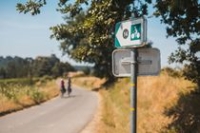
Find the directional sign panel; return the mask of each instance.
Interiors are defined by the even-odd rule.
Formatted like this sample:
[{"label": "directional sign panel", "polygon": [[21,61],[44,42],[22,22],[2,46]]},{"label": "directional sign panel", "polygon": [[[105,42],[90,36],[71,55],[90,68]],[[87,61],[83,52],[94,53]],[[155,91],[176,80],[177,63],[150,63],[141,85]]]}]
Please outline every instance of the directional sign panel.
[{"label": "directional sign panel", "polygon": [[119,77],[130,77],[131,75],[130,63],[124,64],[123,65],[122,60],[127,58],[131,58],[132,51],[130,50],[132,49],[117,49],[113,51],[112,56],[112,71],[114,76]]},{"label": "directional sign panel", "polygon": [[138,49],[138,61],[139,65],[138,69],[139,75],[158,75],[160,71],[161,67],[160,58],[160,53],[159,49],[153,48],[145,48],[143,49]]},{"label": "directional sign panel", "polygon": [[138,64],[138,75],[158,75],[160,71],[160,52],[158,49],[154,48],[140,48],[142,49],[138,49],[138,54],[137,61],[135,62],[133,62],[133,59],[134,51],[130,49],[116,49],[112,54],[112,71],[115,77],[130,77],[131,75],[131,63],[139,63]]},{"label": "directional sign panel", "polygon": [[141,18],[137,19],[129,20],[117,23],[115,27],[115,47],[119,48],[122,47],[138,47],[143,44],[142,43],[147,41],[147,20],[144,18]]}]

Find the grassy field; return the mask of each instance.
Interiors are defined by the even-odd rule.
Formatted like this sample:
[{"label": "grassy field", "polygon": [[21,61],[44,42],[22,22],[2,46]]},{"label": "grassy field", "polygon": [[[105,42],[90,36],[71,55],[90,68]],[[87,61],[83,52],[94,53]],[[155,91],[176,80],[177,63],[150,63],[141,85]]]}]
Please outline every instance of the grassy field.
[{"label": "grassy field", "polygon": [[[138,122],[137,131],[140,133],[199,133],[200,131],[200,96],[196,94],[192,93],[194,91],[195,85],[188,81],[182,78],[174,78],[170,76],[167,73],[163,73],[159,76],[154,77],[148,76],[138,78]],[[129,78],[119,78],[117,83],[113,84],[108,87],[102,87],[99,91],[102,97],[102,102],[101,119],[98,125],[97,129],[97,133],[130,133],[130,118],[129,120],[131,110],[130,109],[130,83]],[[99,79],[90,77],[90,81],[87,77],[74,80],[77,83],[91,89],[98,88],[104,81]]]},{"label": "grassy field", "polygon": [[[138,122],[137,131],[140,133],[200,133],[200,95],[193,93],[194,91],[195,85],[188,81],[182,78],[175,78],[170,76],[166,73],[163,73],[158,76],[153,77],[149,76],[142,77],[138,77]],[[96,133],[130,133],[130,119],[129,119],[131,110],[130,107],[130,87],[131,87],[129,78],[119,78],[115,84],[107,86],[101,86],[106,80],[93,77],[79,77],[81,76],[72,78],[72,83],[76,85],[81,86],[88,89],[98,91],[102,98],[101,105],[100,117],[101,119],[97,122]],[[25,107],[31,106],[47,100],[58,95],[59,91],[58,87],[54,80],[49,81],[45,83],[45,80],[37,80],[29,82],[21,80],[17,80],[17,84],[15,81],[0,81],[0,114],[2,115],[9,112],[21,109]]]},{"label": "grassy field", "polygon": [[0,80],[0,116],[1,116],[14,111],[20,110],[27,107],[38,104],[40,104],[40,103],[50,99],[55,96],[58,95],[59,91],[55,82],[56,81],[44,79],[40,78],[42,79],[14,79]]}]

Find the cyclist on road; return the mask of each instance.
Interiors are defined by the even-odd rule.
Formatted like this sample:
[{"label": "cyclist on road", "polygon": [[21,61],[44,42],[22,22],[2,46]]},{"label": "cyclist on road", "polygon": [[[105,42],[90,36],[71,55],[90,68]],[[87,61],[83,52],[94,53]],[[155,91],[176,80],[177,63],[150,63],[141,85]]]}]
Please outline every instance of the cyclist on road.
[{"label": "cyclist on road", "polygon": [[63,97],[65,92],[66,92],[65,83],[63,79],[61,79],[60,85],[61,97]]},{"label": "cyclist on road", "polygon": [[72,91],[71,84],[71,78],[68,74],[67,77],[67,89],[68,95],[69,97]]}]

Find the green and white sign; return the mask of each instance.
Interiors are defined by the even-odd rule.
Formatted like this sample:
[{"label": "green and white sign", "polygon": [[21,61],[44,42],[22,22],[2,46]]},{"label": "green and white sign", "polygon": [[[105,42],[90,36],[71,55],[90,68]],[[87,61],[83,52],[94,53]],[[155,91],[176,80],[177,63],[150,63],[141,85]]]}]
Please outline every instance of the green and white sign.
[{"label": "green and white sign", "polygon": [[147,41],[147,22],[145,18],[141,18],[137,19],[129,20],[117,23],[115,27],[115,47],[119,48],[122,47],[139,47],[143,44],[142,43]]}]

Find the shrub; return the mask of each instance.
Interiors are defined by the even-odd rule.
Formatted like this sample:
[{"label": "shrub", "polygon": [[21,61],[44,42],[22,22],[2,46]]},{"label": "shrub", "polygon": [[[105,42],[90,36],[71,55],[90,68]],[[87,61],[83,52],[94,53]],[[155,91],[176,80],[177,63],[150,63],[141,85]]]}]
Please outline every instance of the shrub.
[{"label": "shrub", "polygon": [[29,94],[31,98],[32,98],[34,102],[38,104],[45,100],[45,98],[43,92],[40,91],[36,88],[32,88],[32,90]]}]

